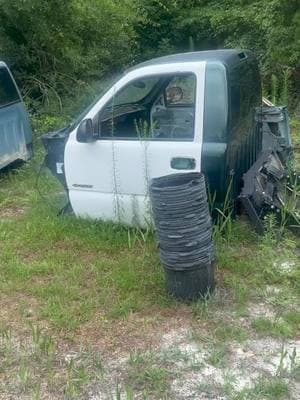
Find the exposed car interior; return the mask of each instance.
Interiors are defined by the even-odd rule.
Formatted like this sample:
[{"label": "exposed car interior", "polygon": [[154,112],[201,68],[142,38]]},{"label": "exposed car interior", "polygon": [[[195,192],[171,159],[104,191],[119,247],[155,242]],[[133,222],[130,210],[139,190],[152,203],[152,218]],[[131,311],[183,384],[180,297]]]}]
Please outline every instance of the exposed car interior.
[{"label": "exposed car interior", "polygon": [[196,77],[192,74],[179,74],[156,77],[148,77],[142,80],[138,80],[129,84],[114,96],[94,120],[94,128],[101,138],[137,139],[166,140],[193,140],[194,134],[195,102]]}]

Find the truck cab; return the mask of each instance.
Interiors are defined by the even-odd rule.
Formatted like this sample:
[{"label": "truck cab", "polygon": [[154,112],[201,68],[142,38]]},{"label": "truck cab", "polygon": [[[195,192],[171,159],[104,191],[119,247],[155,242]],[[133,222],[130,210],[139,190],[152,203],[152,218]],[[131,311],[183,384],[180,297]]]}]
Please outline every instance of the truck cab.
[{"label": "truck cab", "polygon": [[52,171],[58,176],[63,177],[73,211],[79,216],[115,221],[130,225],[146,226],[150,218],[148,191],[149,182],[153,178],[178,172],[203,172],[207,179],[209,190],[217,207],[223,207],[229,188],[232,201],[238,197],[242,183],[242,177],[256,159],[262,144],[261,130],[254,118],[255,107],[261,105],[261,88],[257,62],[252,52],[245,50],[218,50],[171,55],[151,60],[131,68],[69,128],[57,133],[50,133],[44,137],[44,144],[58,138],[64,141],[63,152],[52,157],[60,161]]},{"label": "truck cab", "polygon": [[21,160],[26,161],[32,156],[32,133],[27,112],[18,88],[6,64],[0,61],[0,170],[16,161]]}]

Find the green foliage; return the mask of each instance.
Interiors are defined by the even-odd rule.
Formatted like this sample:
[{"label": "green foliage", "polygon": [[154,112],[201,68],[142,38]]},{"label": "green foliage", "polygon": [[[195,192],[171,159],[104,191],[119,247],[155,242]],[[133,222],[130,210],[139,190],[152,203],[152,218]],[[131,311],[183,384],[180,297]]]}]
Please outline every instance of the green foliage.
[{"label": "green foliage", "polygon": [[[51,177],[43,176],[38,183],[43,199],[36,192],[36,170],[40,161],[36,158],[17,170],[0,176],[0,287],[4,305],[0,328],[1,373],[3,398],[57,399],[86,398],[94,387],[107,391],[107,398],[132,399],[138,396],[145,399],[177,398],[170,389],[179,384],[195,386],[195,397],[207,394],[212,398],[223,396],[234,400],[289,399],[288,389],[298,382],[300,371],[296,351],[290,349],[290,340],[296,340],[299,335],[300,268],[298,251],[300,239],[287,234],[278,243],[275,220],[265,221],[268,228],[266,237],[257,237],[244,220],[232,221],[231,234],[224,240],[220,235],[216,244],[216,267],[217,289],[213,296],[205,298],[190,306],[178,303],[168,296],[164,288],[162,271],[152,233],[99,222],[76,219],[70,216],[56,216],[60,206],[55,202],[61,189]],[[271,336],[275,345],[267,356],[257,344]],[[253,384],[236,393],[235,384],[242,377],[249,378]],[[208,383],[205,375],[198,381],[193,378],[208,368],[214,371]],[[221,375],[224,379],[223,387],[217,387],[213,378]],[[126,362],[120,349],[131,349],[130,359]],[[255,365],[267,365],[260,379]],[[108,349],[104,359],[98,352],[101,345]],[[245,358],[249,351],[254,352],[257,364],[253,365],[253,357]],[[287,348],[275,346],[288,339]],[[113,376],[121,377],[119,383],[112,381]],[[118,351],[110,355],[109,350],[114,347]]]},{"label": "green foliage", "polygon": [[[15,290],[25,290],[29,295],[41,300],[42,304],[39,310],[40,316],[49,320],[59,329],[64,328],[72,330],[93,317],[95,310],[100,310],[108,318],[125,318],[134,312],[140,311],[159,304],[164,307],[173,302],[164,291],[163,277],[152,234],[130,229],[131,245],[128,247],[128,228],[86,220],[75,219],[69,216],[58,217],[57,213],[66,201],[59,193],[62,189],[50,176],[46,176],[43,171],[38,183],[36,176],[40,161],[36,158],[22,168],[1,177],[0,206],[0,266],[3,279],[0,285],[3,293],[16,283]],[[12,224],[2,219],[5,209],[20,210],[21,217]],[[50,340],[40,341],[40,332],[33,330],[35,341],[40,343],[45,353],[51,346]],[[22,218],[22,209],[28,217]],[[29,263],[25,260],[33,256]]]},{"label": "green foliage", "polygon": [[170,372],[165,368],[160,365],[160,361],[168,361],[166,360],[159,360],[158,354],[151,352],[134,352],[130,354],[128,362],[128,375],[129,381],[132,386],[137,389],[142,389],[146,397],[150,394],[162,395],[167,393],[169,388],[169,384]]},{"label": "green foliage", "polygon": [[275,400],[286,399],[289,392],[289,388],[286,382],[282,379],[276,377],[274,378],[270,378],[260,377],[253,388],[245,389],[238,393],[233,395],[232,398],[234,400],[252,400],[269,399]]},{"label": "green foliage", "polygon": [[[265,1],[249,0],[222,1],[210,0],[163,1],[153,0],[136,0],[139,5],[139,13],[144,17],[136,20],[136,30],[141,53],[145,58],[159,54],[163,54],[173,51],[204,50],[223,47],[228,48],[235,47],[248,48],[254,51],[261,62],[262,72],[267,93],[271,96],[271,76],[275,74],[281,82],[282,100],[287,101],[286,87],[294,87],[290,97],[295,97],[299,90],[300,24],[300,12],[298,0],[276,0]],[[291,81],[294,85],[287,84],[287,80]]]},{"label": "green foliage", "polygon": [[54,0],[48,2],[37,0],[17,0],[13,2],[6,0],[0,0],[0,45],[1,57],[11,65],[26,98],[30,99],[30,105],[35,112],[41,102],[44,106],[56,106],[56,111],[61,111],[64,97],[78,95],[79,91],[87,91],[87,83],[103,78],[107,73],[111,73],[120,69],[131,60],[134,35],[130,21],[131,17],[125,2],[120,3],[113,0],[95,0],[87,2],[83,0],[68,0],[64,1]]},{"label": "green foliage", "polygon": [[0,0],[0,46],[1,58],[10,64],[32,112],[37,113],[41,108],[52,115],[63,112],[69,116],[78,112],[78,108],[90,102],[99,88],[93,89],[94,83],[120,71],[126,66],[149,58],[181,51],[204,50],[218,48],[242,47],[252,49],[260,59],[266,95],[270,98],[274,98],[274,79],[276,79],[276,101],[291,104],[295,109],[299,104],[300,12],[298,0],[220,0],[121,0],[68,0],[64,1],[54,0],[48,2],[37,0]]}]

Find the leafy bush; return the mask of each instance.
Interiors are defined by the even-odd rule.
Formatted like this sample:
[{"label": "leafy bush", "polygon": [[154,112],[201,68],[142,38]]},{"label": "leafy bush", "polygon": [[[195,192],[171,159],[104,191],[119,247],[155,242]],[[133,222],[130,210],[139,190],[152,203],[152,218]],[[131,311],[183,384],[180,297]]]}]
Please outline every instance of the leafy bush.
[{"label": "leafy bush", "polygon": [[89,1],[81,0],[52,0],[48,2],[37,0],[17,0],[13,2],[6,0],[0,0],[0,44],[1,58],[5,60],[10,64],[26,98],[30,100],[30,106],[34,112],[41,105],[55,107],[59,111],[63,106],[62,102],[64,98],[77,96],[80,91],[84,92],[88,90],[87,83],[95,80],[99,80],[107,74],[118,70],[128,63],[132,58],[132,50],[134,43],[134,33],[132,28],[131,17],[125,2],[118,3],[113,0],[93,0]]},{"label": "leafy bush", "polygon": [[196,50],[204,50],[218,48],[248,48],[254,51],[260,60],[266,94],[271,96],[272,86],[272,75],[277,77],[280,81],[280,101],[287,102],[287,88],[293,89],[290,93],[290,102],[293,107],[297,107],[297,96],[300,90],[300,68],[299,64],[300,54],[300,10],[298,0],[236,0],[232,1],[224,0],[171,0],[167,2],[160,0],[136,0],[139,6],[138,10],[140,17],[135,23],[141,57],[147,57],[175,51],[188,51],[191,47]]},{"label": "leafy bush", "polygon": [[[287,102],[295,109],[300,109],[299,95],[300,89],[300,12],[298,0],[141,0],[53,0],[49,1],[31,0],[0,0],[0,46],[1,58],[10,64],[32,112],[35,113],[42,108],[48,113],[56,114],[66,107],[67,102],[68,114],[78,110],[78,104],[87,104],[95,96],[94,83],[121,70],[128,65],[153,57],[180,51],[201,50],[220,48],[240,47],[252,49],[260,60],[265,94],[279,102]],[[273,88],[276,80],[276,94]]]}]

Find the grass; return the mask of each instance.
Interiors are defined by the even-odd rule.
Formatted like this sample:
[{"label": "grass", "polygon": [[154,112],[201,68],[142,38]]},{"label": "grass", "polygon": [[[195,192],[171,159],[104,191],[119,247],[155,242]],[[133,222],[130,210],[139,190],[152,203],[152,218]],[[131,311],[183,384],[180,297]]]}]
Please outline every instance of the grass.
[{"label": "grass", "polygon": [[101,377],[102,370],[102,366],[97,353],[82,352],[74,353],[74,357],[69,360],[64,358],[57,347],[54,338],[38,326],[32,326],[31,334],[25,338],[23,337],[22,342],[9,330],[2,330],[0,340],[1,366],[0,374],[1,378],[1,393],[7,393],[14,398],[22,398],[23,395],[30,395],[30,398],[37,399],[41,398],[41,385],[46,386],[49,393],[55,396],[61,396],[65,398],[74,398],[78,393],[82,392],[83,387],[93,379]]},{"label": "grass", "polygon": [[260,378],[253,388],[244,390],[241,392],[232,396],[232,400],[257,400],[266,399],[275,400],[286,399],[289,393],[289,389],[287,383],[283,379],[277,378]]},{"label": "grass", "polygon": [[289,312],[279,317],[273,319],[273,320],[263,317],[252,320],[252,327],[259,333],[265,335],[269,335],[274,337],[285,338],[292,338],[298,334],[300,330],[300,314],[297,310],[292,312]]},{"label": "grass", "polygon": [[209,364],[215,367],[222,367],[226,366],[226,357],[228,353],[228,349],[226,345],[222,344],[218,344],[211,347],[209,354],[206,358],[205,361]]},{"label": "grass", "polygon": [[291,120],[291,129],[293,137],[293,145],[296,147],[295,152],[295,158],[298,165],[300,165],[300,134],[299,136],[300,128],[300,123],[299,119],[295,119],[297,118]]},{"label": "grass", "polygon": [[149,396],[147,395],[153,394],[157,396],[166,395],[169,389],[169,380],[171,375],[171,371],[168,371],[167,368],[160,365],[160,360],[156,358],[156,354],[149,352],[144,353],[140,352],[134,352],[136,353],[131,353],[128,364],[128,379],[129,385],[135,389],[143,392],[144,396]]},{"label": "grass", "polygon": [[[56,188],[50,178],[41,178],[41,189],[51,206],[43,201],[36,192],[34,171],[29,166],[1,178],[1,204],[14,215],[19,211],[20,215],[12,224],[10,219],[2,219],[0,212],[1,236],[0,249],[1,279],[0,286],[2,293],[21,292],[37,299],[40,305],[40,316],[49,320],[58,328],[74,329],[91,318],[96,311],[100,309],[107,316],[115,318],[125,317],[129,314],[156,304],[162,306],[171,303],[164,291],[162,274],[153,238],[149,238],[146,244],[136,239],[134,247],[128,245],[128,229],[118,226],[76,219],[72,216],[57,216],[60,204],[57,198],[48,195]],[[137,234],[131,230],[131,235]]]},{"label": "grass", "polygon": [[[40,317],[50,321],[56,328],[73,330],[93,317],[96,311],[101,312],[105,318],[125,318],[132,313],[144,310],[152,306],[169,307],[176,303],[165,294],[162,274],[154,238],[151,234],[146,237],[138,231],[119,226],[86,220],[76,219],[72,216],[56,216],[65,199],[61,194],[62,189],[50,176],[43,173],[37,185],[36,176],[42,156],[39,152],[36,158],[30,163],[17,170],[1,176],[0,204],[3,211],[0,211],[0,259],[1,275],[0,288],[2,293],[22,293],[37,300]],[[299,293],[299,269],[289,272],[275,270],[275,259],[278,266],[287,259],[298,261],[294,254],[300,240],[292,236],[285,237],[282,243],[277,243],[275,237],[258,238],[244,221],[230,223],[230,239],[217,235],[218,270],[222,272],[221,282],[232,297],[236,305],[241,308],[258,293],[250,288],[263,288],[267,285],[279,285],[295,295]]]},{"label": "grass", "polygon": [[238,392],[234,390],[233,385],[232,378],[229,372],[229,376],[225,376],[225,382],[223,386],[217,385],[210,382],[200,382],[196,387],[196,393],[206,393],[211,399],[213,394],[218,393],[219,395],[226,394],[226,399],[233,400],[260,400],[265,399],[276,400],[287,399],[289,395],[289,389],[287,384],[284,379],[277,377],[259,377],[253,387],[249,388],[243,390]]},{"label": "grass", "polygon": [[215,331],[215,336],[218,340],[226,343],[227,342],[235,340],[236,341],[240,343],[243,342],[247,339],[247,335],[246,331],[242,327],[238,326],[233,323],[226,323],[228,324],[223,323],[219,323]]},{"label": "grass", "polygon": [[[228,235],[216,234],[217,261],[216,266],[217,290],[214,295],[189,305],[181,304],[167,295],[154,237],[151,233],[95,221],[77,219],[70,215],[58,216],[58,212],[66,200],[59,185],[43,171],[37,187],[36,177],[41,159],[40,151],[30,163],[16,170],[0,174],[0,296],[3,306],[0,312],[1,347],[0,389],[20,399],[23,394],[34,399],[44,398],[45,391],[54,398],[81,398],[91,383],[102,379],[105,369],[97,349],[97,340],[103,340],[105,344],[118,347],[118,329],[125,332],[120,340],[127,341],[131,353],[120,381],[110,391],[117,398],[134,398],[134,392],[142,393],[145,398],[167,398],[171,395],[171,383],[177,376],[178,368],[184,374],[201,372],[205,364],[222,371],[229,366],[231,346],[245,346],[254,336],[283,340],[299,337],[300,279],[299,238],[288,232],[278,241],[276,224],[271,220],[265,237],[258,237],[243,217],[230,223]],[[166,351],[136,352],[131,347],[134,337],[154,328],[163,334],[164,324],[174,316],[179,319],[186,315],[191,319],[190,340],[198,344],[205,354],[203,361],[179,348]],[[231,393],[233,399],[283,398],[288,395],[285,382],[280,378],[263,377],[253,388]],[[252,314],[252,306],[259,302],[271,309],[275,317]],[[75,356],[64,358],[68,347],[76,349]],[[296,366],[293,371],[293,379],[300,374]],[[83,340],[85,347],[76,348]],[[285,268],[287,260],[291,267]],[[198,383],[199,392],[202,384]]]}]

